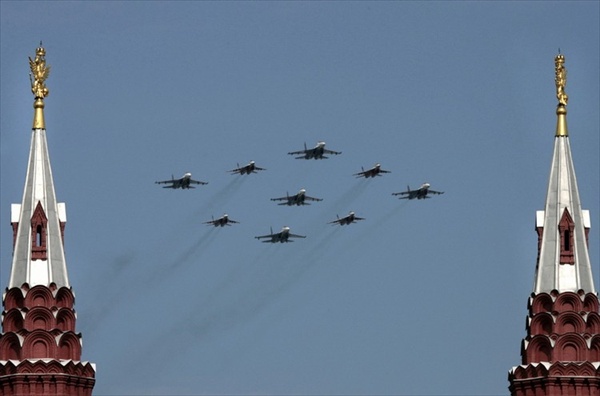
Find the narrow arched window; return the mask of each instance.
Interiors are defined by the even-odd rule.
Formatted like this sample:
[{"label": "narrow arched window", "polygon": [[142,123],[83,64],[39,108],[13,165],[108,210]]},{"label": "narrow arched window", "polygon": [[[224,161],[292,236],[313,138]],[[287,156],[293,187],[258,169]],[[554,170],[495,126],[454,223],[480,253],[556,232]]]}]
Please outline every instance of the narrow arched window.
[{"label": "narrow arched window", "polygon": [[42,245],[42,227],[41,225],[37,225],[36,232],[36,247],[41,247]]},{"label": "narrow arched window", "polygon": [[575,225],[571,217],[567,208],[565,208],[561,219],[559,223],[560,245],[561,250],[560,253],[560,264],[574,264],[573,237],[573,233]]},{"label": "narrow arched window", "polygon": [[567,251],[572,251],[570,241],[571,236],[570,229],[569,231],[568,229],[564,231],[563,241],[564,239],[564,250]]}]

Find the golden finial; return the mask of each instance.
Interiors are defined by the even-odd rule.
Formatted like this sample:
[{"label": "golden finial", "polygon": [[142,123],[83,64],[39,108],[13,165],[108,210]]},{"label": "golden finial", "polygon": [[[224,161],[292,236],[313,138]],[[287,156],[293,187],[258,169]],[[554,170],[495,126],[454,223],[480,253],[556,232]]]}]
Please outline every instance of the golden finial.
[{"label": "golden finial", "polygon": [[560,54],[560,49],[558,54],[555,58],[555,70],[556,74],[555,81],[557,92],[557,98],[560,105],[566,106],[568,101],[568,96],[565,92],[566,81],[567,77],[567,72],[564,66],[565,59],[564,55]]},{"label": "golden finial", "polygon": [[555,81],[557,93],[556,94],[558,101],[557,111],[556,111],[558,118],[556,132],[556,136],[568,136],[568,131],[566,121],[566,116],[567,112],[566,108],[568,101],[568,96],[565,92],[566,81],[567,77],[567,71],[564,66],[565,58],[561,53],[559,48],[559,53],[555,58]]},{"label": "golden finial", "polygon": [[42,45],[41,41],[39,46],[36,50],[36,55],[34,61],[29,57],[30,71],[30,75],[31,90],[35,97],[34,108],[35,109],[33,127],[35,129],[45,129],[44,115],[43,112],[44,104],[43,99],[49,95],[49,91],[45,84],[45,80],[48,78],[50,71],[50,66],[46,65],[45,56],[46,52]]}]

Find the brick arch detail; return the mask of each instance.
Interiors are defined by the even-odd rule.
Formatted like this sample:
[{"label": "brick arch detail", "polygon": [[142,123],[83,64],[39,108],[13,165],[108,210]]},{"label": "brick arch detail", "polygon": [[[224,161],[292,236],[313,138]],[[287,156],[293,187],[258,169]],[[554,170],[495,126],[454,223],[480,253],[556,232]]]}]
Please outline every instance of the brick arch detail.
[{"label": "brick arch detail", "polygon": [[[600,360],[600,334],[597,334],[593,336],[589,342],[590,346],[587,360],[595,362],[599,362]],[[599,369],[600,371],[600,366]]]},{"label": "brick arch detail", "polygon": [[543,334],[544,335],[548,335],[552,334],[554,327],[554,317],[549,313],[546,312],[542,313],[536,314],[533,318],[530,323],[530,332],[531,336]]},{"label": "brick arch detail", "polygon": [[24,316],[23,311],[17,308],[12,308],[5,314],[2,325],[4,332],[17,332],[22,329],[23,329],[24,325]]},{"label": "brick arch detail", "polygon": [[62,287],[56,292],[56,296],[55,298],[56,302],[56,306],[60,308],[60,307],[73,308],[75,300],[75,298],[71,288],[67,287]]},{"label": "brick arch detail", "polygon": [[597,295],[596,295],[592,293],[589,293],[585,295],[585,296],[583,304],[583,310],[587,312],[592,312],[596,313],[600,311],[599,301]]},{"label": "brick arch detail", "polygon": [[600,314],[597,312],[592,312],[587,315],[586,324],[586,332],[590,334],[600,334]]},{"label": "brick arch detail", "polygon": [[581,334],[570,333],[559,337],[556,341],[553,352],[553,361],[559,361],[563,362],[568,361],[583,361],[587,360],[588,350],[587,343]]},{"label": "brick arch detail", "polygon": [[0,339],[0,360],[21,360],[21,353],[22,349],[20,337],[15,333],[11,332],[3,333]]},{"label": "brick arch detail", "polygon": [[551,312],[553,309],[553,299],[551,295],[547,293],[541,293],[534,296],[530,304],[531,304],[530,309],[532,314],[536,314],[546,312]]},{"label": "brick arch detail", "polygon": [[48,332],[43,330],[34,330],[25,336],[23,343],[22,359],[33,358],[55,358],[57,354],[57,347],[55,337]]},{"label": "brick arch detail", "polygon": [[535,363],[544,361],[548,362],[552,360],[552,347],[550,339],[546,336],[542,335],[538,335],[533,337],[527,346],[524,357],[527,359],[523,364],[531,363]]},{"label": "brick arch detail", "polygon": [[58,342],[58,359],[69,359],[78,361],[81,357],[81,341],[79,336],[72,332],[65,332],[60,338]]},{"label": "brick arch detail", "polygon": [[14,287],[10,289],[7,289],[5,294],[4,301],[4,306],[7,311],[13,308],[24,308],[24,300],[25,300],[22,288]]},{"label": "brick arch detail", "polygon": [[580,296],[575,293],[571,292],[563,292],[558,295],[554,303],[554,311],[561,312],[571,311],[580,312],[583,308],[583,304]]},{"label": "brick arch detail", "polygon": [[583,318],[579,313],[571,312],[566,312],[559,314],[556,320],[555,331],[556,333],[561,334],[572,332],[579,333],[583,333],[586,328],[586,324]]},{"label": "brick arch detail", "polygon": [[37,285],[30,289],[27,293],[25,297],[25,306],[30,308],[37,306],[44,306],[49,308],[55,305],[55,300],[53,295],[50,289],[43,285]]},{"label": "brick arch detail", "polygon": [[27,313],[25,317],[25,330],[32,331],[38,329],[49,331],[56,327],[56,321],[52,311],[48,308],[44,306],[36,306],[31,309]]},{"label": "brick arch detail", "polygon": [[60,308],[56,314],[56,328],[62,331],[75,331],[76,318],[75,314],[73,310],[68,308]]}]

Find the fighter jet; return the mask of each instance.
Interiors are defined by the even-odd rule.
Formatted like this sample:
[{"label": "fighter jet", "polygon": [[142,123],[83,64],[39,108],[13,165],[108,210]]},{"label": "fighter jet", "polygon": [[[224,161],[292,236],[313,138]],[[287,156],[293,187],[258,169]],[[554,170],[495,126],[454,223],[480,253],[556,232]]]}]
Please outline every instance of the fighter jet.
[{"label": "fighter jet", "polygon": [[279,242],[281,243],[294,242],[288,238],[306,238],[306,236],[299,235],[290,233],[290,227],[284,226],[280,232],[274,234],[271,227],[271,233],[267,235],[257,236],[254,238],[258,239],[269,238],[261,242],[265,243],[275,243]]},{"label": "fighter jet", "polygon": [[223,216],[217,219],[215,219],[211,216],[212,217],[212,221],[203,222],[203,224],[212,225],[216,227],[220,226],[221,227],[227,226],[231,226],[232,222],[234,224],[240,223],[237,221],[233,220],[229,218],[227,214],[224,214]]},{"label": "fighter jet", "polygon": [[236,169],[230,170],[231,174],[237,174],[235,173],[242,175],[246,174],[257,173],[257,171],[266,170],[265,168],[261,168],[255,165],[255,161],[250,161],[247,165],[240,167],[239,163],[236,165],[238,166]]},{"label": "fighter jet", "polygon": [[438,191],[430,190],[430,183],[423,183],[420,188],[415,190],[411,190],[409,186],[407,186],[407,191],[403,192],[391,193],[395,196],[399,195],[403,196],[398,199],[407,199],[411,200],[416,198],[417,199],[427,199],[431,197],[427,194],[433,194],[440,195],[444,193]]},{"label": "fighter jet", "polygon": [[184,174],[180,179],[176,179],[172,176],[172,180],[160,181],[156,181],[155,184],[171,184],[162,188],[170,188],[175,189],[180,188],[185,189],[196,188],[190,184],[205,185],[209,183],[201,181],[194,180],[191,178],[192,174],[188,172]]},{"label": "fighter jet", "polygon": [[307,196],[305,193],[306,191],[304,188],[299,190],[297,194],[290,196],[287,192],[285,197],[271,198],[272,201],[286,201],[278,204],[279,205],[286,205],[290,206],[295,205],[299,206],[302,205],[311,205],[305,201],[321,201],[324,199]]},{"label": "fighter jet", "polygon": [[329,158],[323,154],[330,154],[337,155],[341,154],[341,152],[325,149],[325,142],[321,141],[320,140],[314,148],[310,149],[307,148],[306,143],[304,143],[304,150],[289,152],[288,155],[301,155],[295,159],[307,159],[305,160],[313,159],[317,160],[318,159],[324,159]]},{"label": "fighter jet", "polygon": [[365,219],[354,215],[356,214],[352,211],[350,211],[348,215],[344,217],[340,218],[336,215],[338,220],[334,220],[330,222],[327,223],[330,224],[338,224],[342,226],[348,224],[348,225],[355,222],[359,220],[365,220]]},{"label": "fighter jet", "polygon": [[359,178],[362,177],[368,178],[370,177],[381,176],[381,173],[392,173],[389,171],[381,169],[381,165],[377,162],[372,169],[365,170],[361,166],[362,172],[357,173],[353,175]]}]

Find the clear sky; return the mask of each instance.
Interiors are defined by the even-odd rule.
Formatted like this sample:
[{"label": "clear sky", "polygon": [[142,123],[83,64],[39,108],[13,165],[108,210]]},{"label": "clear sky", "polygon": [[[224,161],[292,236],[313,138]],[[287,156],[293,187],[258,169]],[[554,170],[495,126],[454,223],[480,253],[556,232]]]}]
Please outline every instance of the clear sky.
[{"label": "clear sky", "polygon": [[[97,363],[96,395],[296,394],[507,395],[507,371],[518,364],[537,252],[534,216],[544,206],[555,130],[554,57],[559,49],[566,56],[569,132],[582,203],[591,213],[590,251],[599,289],[599,94],[600,2],[24,2],[0,1],[1,103],[0,288],[8,284],[12,247],[10,203],[21,203],[34,111],[27,64],[42,39],[51,68],[45,114],[57,199],[67,204],[66,257],[78,315],[77,328],[83,335],[83,359]],[[343,154],[323,161],[298,161],[286,153],[320,141]],[[426,182],[446,194],[422,201],[400,201],[391,194]],[[153,182],[188,173],[210,184],[189,191],[163,189]],[[266,245],[253,237],[286,226],[308,238],[287,244]],[[324,200],[305,207],[282,207],[269,200],[302,189]],[[351,175],[378,162],[391,173],[375,179],[359,180]],[[249,176],[229,175],[228,170],[252,160],[268,170]],[[325,224],[351,210],[367,220],[343,227]],[[241,224],[217,229],[200,223],[226,213]]]}]

